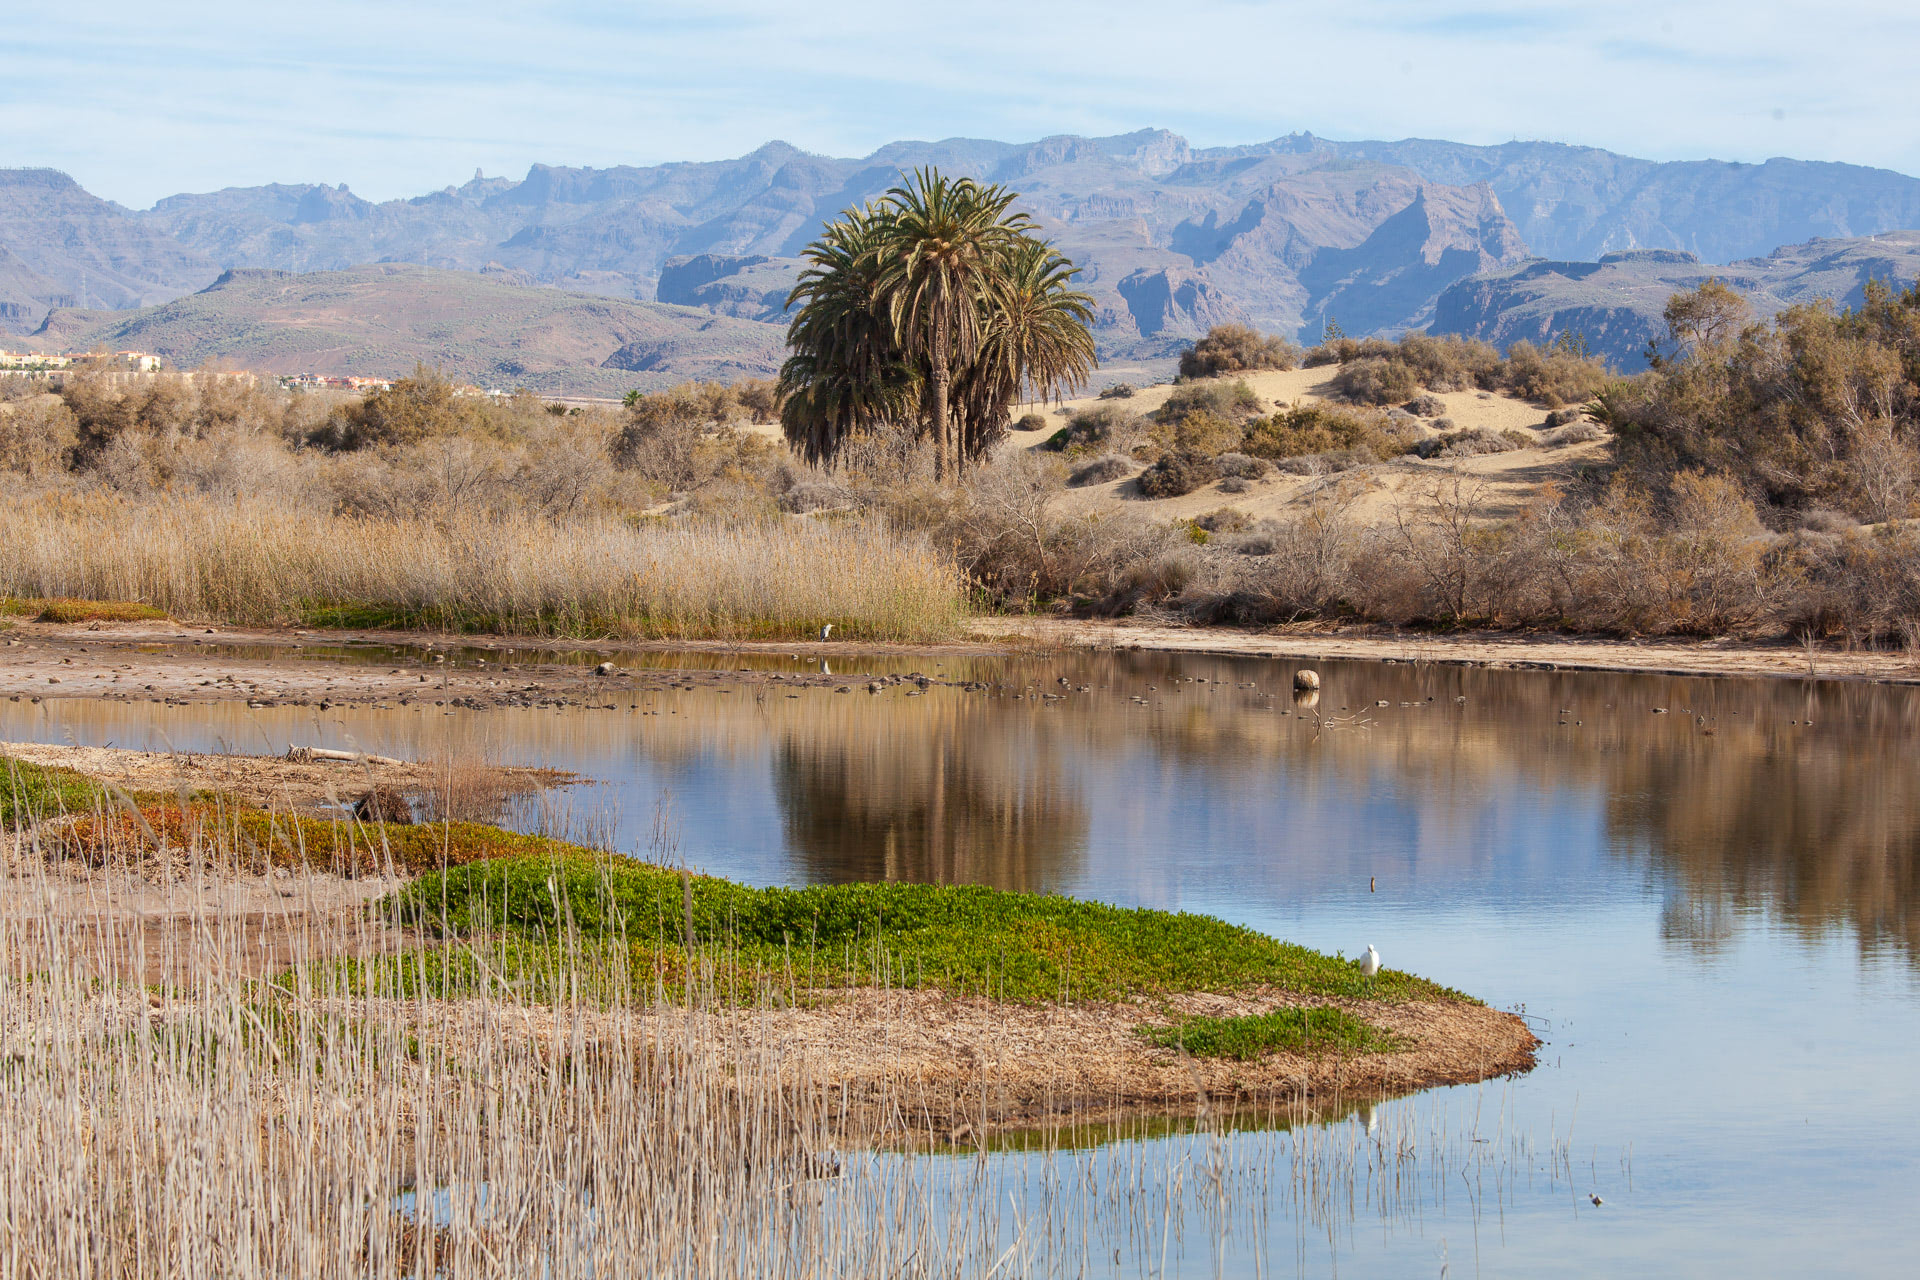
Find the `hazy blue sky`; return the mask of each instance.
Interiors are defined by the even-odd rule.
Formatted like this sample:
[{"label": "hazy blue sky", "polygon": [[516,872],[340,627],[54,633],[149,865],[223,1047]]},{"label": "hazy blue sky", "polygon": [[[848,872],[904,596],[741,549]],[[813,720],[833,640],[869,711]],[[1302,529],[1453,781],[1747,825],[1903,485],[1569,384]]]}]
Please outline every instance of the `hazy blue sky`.
[{"label": "hazy blue sky", "polygon": [[1913,68],[1920,51],[1920,8],[1911,1],[1834,0],[1818,5],[1742,0],[1564,5],[1496,0],[1464,6],[1414,0],[1272,3],[1255,0],[999,0],[970,4],[713,0],[695,7],[588,0],[463,0],[130,3],[98,0],[11,13],[0,49],[0,166],[47,165],[67,170],[95,193],[141,207],[168,193],[272,181],[344,181],[370,199],[415,194],[486,172],[520,175],[531,162],[601,165],[737,156],[774,137],[832,155],[862,155],[890,139],[971,136],[1010,140],[1166,126],[1203,145],[1256,141],[1303,128],[1338,138],[1427,136],[1477,142],[1544,137],[1658,158],[1798,156],[1920,171]]}]

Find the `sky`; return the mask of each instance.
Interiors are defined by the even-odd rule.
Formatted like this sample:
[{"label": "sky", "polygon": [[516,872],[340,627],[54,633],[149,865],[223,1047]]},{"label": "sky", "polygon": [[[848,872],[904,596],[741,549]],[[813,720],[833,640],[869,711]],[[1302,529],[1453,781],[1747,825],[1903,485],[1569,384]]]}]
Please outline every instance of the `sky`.
[{"label": "sky", "polygon": [[473,0],[181,1],[172,5],[96,0],[9,16],[0,51],[0,166],[55,166],[96,194],[141,208],[168,194],[272,182],[343,182],[370,200],[415,195],[485,174],[520,177],[532,162],[599,166],[734,157],[776,138],[817,153],[858,157],[893,139],[968,136],[1010,141],[1166,127],[1203,146],[1256,142],[1302,129],[1337,139],[1423,137],[1489,144],[1517,138],[1573,142],[1656,159],[1830,159],[1920,173],[1912,68],[1920,51],[1920,7],[1907,0],[1831,0],[1819,5],[1727,0],[1554,4],[1496,0],[1464,5],[1415,0],[1261,3],[1256,0],[1025,0],[933,5],[855,0],[809,6],[786,0],[709,0],[701,5]]}]

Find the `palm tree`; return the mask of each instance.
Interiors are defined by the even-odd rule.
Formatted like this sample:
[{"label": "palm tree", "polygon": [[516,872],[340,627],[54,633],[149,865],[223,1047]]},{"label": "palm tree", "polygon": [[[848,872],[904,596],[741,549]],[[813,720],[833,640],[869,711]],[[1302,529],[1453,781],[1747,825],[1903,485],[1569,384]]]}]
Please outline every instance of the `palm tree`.
[{"label": "palm tree", "polygon": [[983,409],[992,417],[983,421],[975,412],[964,425],[961,456],[969,461],[982,457],[1004,430],[1009,407],[1018,400],[1044,400],[1083,387],[1098,363],[1095,345],[1088,326],[1094,315],[1093,299],[1069,286],[1078,269],[1046,242],[1023,236],[1012,245],[1006,257],[995,308],[988,314],[977,357],[975,383],[987,401],[968,407]]},{"label": "palm tree", "polygon": [[983,334],[985,317],[998,308],[1007,279],[1006,268],[1015,240],[1024,236],[1032,222],[1023,214],[1007,214],[1016,195],[998,186],[983,186],[970,179],[949,180],[935,170],[921,169],[909,183],[889,190],[887,249],[879,279],[899,350],[908,360],[926,365],[930,381],[932,429],[936,445],[936,478],[945,478],[955,472],[957,456],[951,424],[951,390],[954,367],[972,365]]},{"label": "palm tree", "polygon": [[808,264],[787,303],[797,309],[787,337],[792,353],[781,369],[782,425],[791,444],[809,461],[831,463],[850,435],[878,425],[908,423],[935,442],[937,476],[956,476],[963,462],[982,458],[1005,428],[1010,408],[1023,394],[1042,398],[1083,385],[1095,364],[1091,299],[1069,287],[1076,268],[1051,247],[1029,234],[1031,220],[1009,208],[1016,197],[1003,189],[922,170],[878,204],[847,211],[803,252]]},{"label": "palm tree", "polygon": [[870,206],[846,212],[802,253],[808,265],[788,299],[788,308],[801,307],[789,327],[788,343],[794,353],[782,366],[779,381],[783,429],[793,447],[811,463],[831,462],[846,437],[858,429],[908,416],[919,397],[912,369],[899,356],[880,292],[879,274],[885,255],[887,214]]}]

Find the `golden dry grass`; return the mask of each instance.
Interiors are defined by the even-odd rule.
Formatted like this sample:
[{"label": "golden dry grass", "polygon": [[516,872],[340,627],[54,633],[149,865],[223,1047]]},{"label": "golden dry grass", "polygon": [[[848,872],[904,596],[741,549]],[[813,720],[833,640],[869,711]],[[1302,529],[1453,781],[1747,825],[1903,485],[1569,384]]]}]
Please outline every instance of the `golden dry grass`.
[{"label": "golden dry grass", "polygon": [[848,638],[926,642],[953,634],[963,614],[962,582],[951,566],[926,541],[871,523],[786,520],[736,525],[626,523],[601,517],[557,524],[528,515],[463,518],[449,521],[360,519],[200,500],[147,504],[92,496],[29,500],[0,508],[0,596],[137,601],[175,616],[258,624],[292,621],[353,626],[419,626],[546,635],[744,639],[806,636],[830,622]]}]

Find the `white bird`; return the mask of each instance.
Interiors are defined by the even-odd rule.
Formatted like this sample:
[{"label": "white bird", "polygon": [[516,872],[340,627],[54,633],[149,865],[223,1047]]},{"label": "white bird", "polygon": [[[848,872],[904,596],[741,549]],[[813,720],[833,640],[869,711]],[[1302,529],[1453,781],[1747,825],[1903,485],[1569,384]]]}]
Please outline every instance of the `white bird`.
[{"label": "white bird", "polygon": [[834,624],[828,623],[821,628],[819,637],[821,641],[828,641]]},{"label": "white bird", "polygon": [[1360,962],[1360,968],[1363,976],[1367,978],[1370,984],[1374,980],[1381,968],[1380,956],[1372,944],[1370,944]]}]

